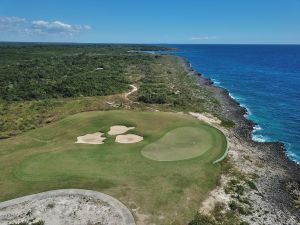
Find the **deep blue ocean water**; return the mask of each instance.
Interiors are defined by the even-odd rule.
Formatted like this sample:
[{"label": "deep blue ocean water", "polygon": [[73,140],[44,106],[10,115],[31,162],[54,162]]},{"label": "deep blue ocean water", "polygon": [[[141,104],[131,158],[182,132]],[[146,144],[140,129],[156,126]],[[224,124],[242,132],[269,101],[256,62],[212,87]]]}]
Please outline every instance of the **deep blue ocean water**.
[{"label": "deep blue ocean water", "polygon": [[212,79],[216,85],[226,88],[235,99],[248,109],[248,113],[247,117],[258,124],[253,133],[253,139],[257,141],[280,141],[284,143],[287,149],[290,158],[300,163],[300,45],[167,45],[179,49],[178,51],[171,53],[184,57],[189,60],[193,67],[199,72]]}]

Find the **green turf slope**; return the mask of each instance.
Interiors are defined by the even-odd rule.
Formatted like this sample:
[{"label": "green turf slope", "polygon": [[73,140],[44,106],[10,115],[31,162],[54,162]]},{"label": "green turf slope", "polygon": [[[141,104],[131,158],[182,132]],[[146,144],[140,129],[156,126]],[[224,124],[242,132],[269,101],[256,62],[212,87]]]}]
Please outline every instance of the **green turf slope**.
[{"label": "green turf slope", "polygon": [[200,156],[206,152],[210,152],[218,151],[224,148],[225,141],[223,137],[218,130],[210,126],[202,125],[203,126],[191,127],[185,127],[177,128],[165,134],[162,138],[155,142],[148,145],[143,148],[142,153],[147,158],[159,161],[172,161],[189,159]]},{"label": "green turf slope", "polygon": [[[223,134],[217,130],[189,116],[174,113],[154,112],[106,111],[104,112],[89,112],[77,114],[42,128],[36,129],[19,136],[5,140],[1,140],[0,151],[0,200],[6,200],[16,197],[48,190],[64,188],[81,188],[104,192],[122,201],[131,209],[139,208],[139,212],[148,215],[148,220],[156,224],[186,224],[207,194],[216,184],[220,171],[220,165],[211,163],[222,156],[226,148],[226,140]],[[114,142],[115,137],[106,134],[105,144],[97,145],[75,144],[76,137],[97,131],[108,132],[111,125],[124,125],[137,127],[127,132],[144,136],[144,141],[134,144],[120,144]],[[142,151],[153,145],[165,146],[168,151],[161,155],[172,157],[172,161],[178,157],[191,159],[164,162],[153,160],[143,156]],[[218,142],[218,147],[210,147],[213,142]],[[209,143],[204,149],[202,145],[208,139]],[[215,133],[217,139],[207,133]]]}]

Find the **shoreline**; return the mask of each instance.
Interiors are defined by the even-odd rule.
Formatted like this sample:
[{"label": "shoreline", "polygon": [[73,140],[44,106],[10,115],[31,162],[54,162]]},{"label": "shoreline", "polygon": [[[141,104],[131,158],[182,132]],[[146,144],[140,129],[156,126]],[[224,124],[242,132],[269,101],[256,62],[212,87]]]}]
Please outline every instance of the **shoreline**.
[{"label": "shoreline", "polygon": [[[185,65],[186,69],[192,73],[192,75],[197,76],[199,83],[203,85],[208,86],[214,89],[219,89],[220,93],[224,95],[224,100],[229,102],[228,103],[233,105],[232,107],[237,109],[233,109],[235,112],[235,114],[242,114],[237,116],[239,117],[242,116],[242,118],[233,117],[236,119],[232,119],[243,123],[247,126],[245,127],[240,127],[240,130],[245,129],[244,137],[249,139],[250,138],[248,141],[252,142],[257,145],[270,144],[275,145],[275,148],[278,148],[285,154],[284,157],[286,161],[286,157],[289,162],[290,160],[289,164],[293,164],[293,166],[295,166],[297,170],[300,170],[300,165],[296,162],[288,157],[288,155],[287,150],[283,142],[277,141],[269,141],[259,142],[252,139],[252,134],[256,127],[260,125],[245,116],[249,113],[246,107],[241,105],[230,93],[225,87],[217,86],[216,86],[214,81],[210,78],[206,77],[202,74],[194,69],[193,68],[190,62],[186,59],[182,57],[178,57],[185,62],[183,62]],[[224,103],[227,104],[226,102]],[[230,114],[229,112],[228,115]],[[234,116],[229,116],[232,117]]]},{"label": "shoreline", "polygon": [[[238,115],[239,117],[242,116],[242,118],[238,118],[238,122],[240,122],[245,123],[246,127],[240,127],[241,129],[245,129],[246,133],[245,137],[250,139],[250,141],[257,145],[269,144],[273,144],[275,148],[279,148],[285,155],[284,154],[285,161],[288,156],[288,154],[287,150],[283,142],[277,141],[269,141],[259,142],[252,139],[252,134],[256,127],[260,125],[245,116],[249,113],[246,107],[241,105],[238,101],[239,100],[235,99],[225,87],[217,86],[216,86],[214,81],[210,78],[206,77],[202,74],[193,68],[191,63],[185,58],[181,57],[179,57],[180,59],[184,61],[185,67],[193,74],[191,75],[197,76],[198,79],[200,84],[207,86],[209,86],[214,89],[219,89],[220,93],[224,95],[224,100],[230,102],[228,103],[233,105],[232,107],[237,109],[233,109],[236,113],[237,115],[239,111],[243,115]],[[295,166],[300,172],[300,164],[295,161],[289,158],[288,158],[289,164],[295,164],[292,166]],[[230,114],[229,112],[228,115]],[[235,120],[237,119],[232,119]]]},{"label": "shoreline", "polygon": [[[273,223],[277,221],[277,224],[285,224],[285,217],[293,216],[300,221],[300,216],[299,209],[293,201],[299,200],[300,194],[300,165],[288,157],[288,153],[283,143],[279,142],[258,142],[252,139],[252,134],[257,124],[246,117],[247,113],[247,109],[240,104],[236,99],[232,98],[228,90],[222,87],[216,86],[211,79],[204,76],[193,68],[191,64],[186,58],[177,56],[182,65],[187,71],[189,75],[196,76],[199,84],[207,87],[219,101],[222,109],[222,113],[226,119],[232,120],[236,126],[227,131],[229,138],[236,140],[240,144],[239,148],[233,145],[229,151],[229,158],[240,171],[253,173],[258,175],[257,184],[259,192],[263,194],[261,201],[261,205],[258,209],[268,209],[268,206],[274,213],[274,219]],[[269,224],[273,224],[271,220]],[[256,197],[251,196],[255,199]],[[247,160],[249,158],[252,160]]]}]

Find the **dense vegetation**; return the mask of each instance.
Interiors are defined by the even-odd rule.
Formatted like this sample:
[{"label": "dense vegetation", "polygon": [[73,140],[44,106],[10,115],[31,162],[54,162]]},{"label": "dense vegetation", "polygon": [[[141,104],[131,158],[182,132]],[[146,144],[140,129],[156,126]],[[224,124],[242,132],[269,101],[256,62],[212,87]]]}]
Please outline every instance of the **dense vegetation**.
[{"label": "dense vegetation", "polygon": [[65,46],[48,45],[18,46],[12,46],[0,46],[0,98],[8,101],[27,100],[66,97],[89,96],[100,96],[113,94],[127,91],[129,80],[127,68],[132,65],[137,64],[142,65],[147,58],[143,57],[139,57],[139,54],[131,54],[127,52],[132,49],[137,50],[141,49],[146,50],[153,49],[153,47],[131,46],[119,46],[93,45],[75,46],[71,45]]},{"label": "dense vegetation", "polygon": [[[188,74],[178,62],[178,58],[171,56],[162,56],[140,53],[139,50],[166,50],[165,48],[139,45],[32,45],[17,44],[0,45],[0,138],[5,138],[62,118],[68,115],[85,111],[130,108],[154,108],[160,110],[171,110],[209,112],[219,115],[220,108],[218,103],[207,89],[197,85],[196,77],[186,75]],[[139,101],[141,104],[125,101],[121,94],[130,89],[129,84],[134,84],[139,87],[138,94],[130,97],[135,101]],[[108,106],[107,102],[115,102]]]},{"label": "dense vegetation", "polygon": [[163,106],[169,110],[191,111],[208,112],[220,116],[220,106],[218,101],[214,97],[212,93],[204,86],[198,85],[196,76],[188,75],[179,58],[172,56],[157,56],[157,59],[153,62],[151,67],[145,67],[143,73],[144,75],[140,81],[140,86],[138,100],[145,103],[156,104],[166,104]]}]

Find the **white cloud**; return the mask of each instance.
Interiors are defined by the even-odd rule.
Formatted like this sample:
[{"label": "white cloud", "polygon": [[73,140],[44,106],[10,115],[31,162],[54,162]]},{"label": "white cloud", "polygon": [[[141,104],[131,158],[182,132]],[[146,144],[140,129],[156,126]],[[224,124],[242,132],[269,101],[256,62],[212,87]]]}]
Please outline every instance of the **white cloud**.
[{"label": "white cloud", "polygon": [[72,33],[81,31],[85,30],[89,30],[92,28],[88,25],[73,25],[69,24],[59,21],[52,21],[54,22],[41,20],[31,21],[33,28],[40,30],[41,32],[48,33]]},{"label": "white cloud", "polygon": [[83,25],[84,29],[88,30],[92,29],[90,25],[84,25],[84,27]]},{"label": "white cloud", "polygon": [[206,40],[213,40],[218,38],[215,36],[202,36],[200,37],[192,37],[191,40],[195,41],[199,40],[197,41],[201,40],[199,41]]},{"label": "white cloud", "polygon": [[79,32],[86,31],[91,29],[91,26],[87,25],[68,24],[64,22],[60,21],[55,21],[37,20],[29,21],[24,18],[16,17],[0,17],[0,31],[19,32],[17,33],[31,34],[46,35],[44,34],[59,35],[72,35]]},{"label": "white cloud", "polygon": [[19,26],[25,23],[26,23],[26,19],[18,17],[13,17],[1,16],[0,19],[0,29],[11,29]]}]

